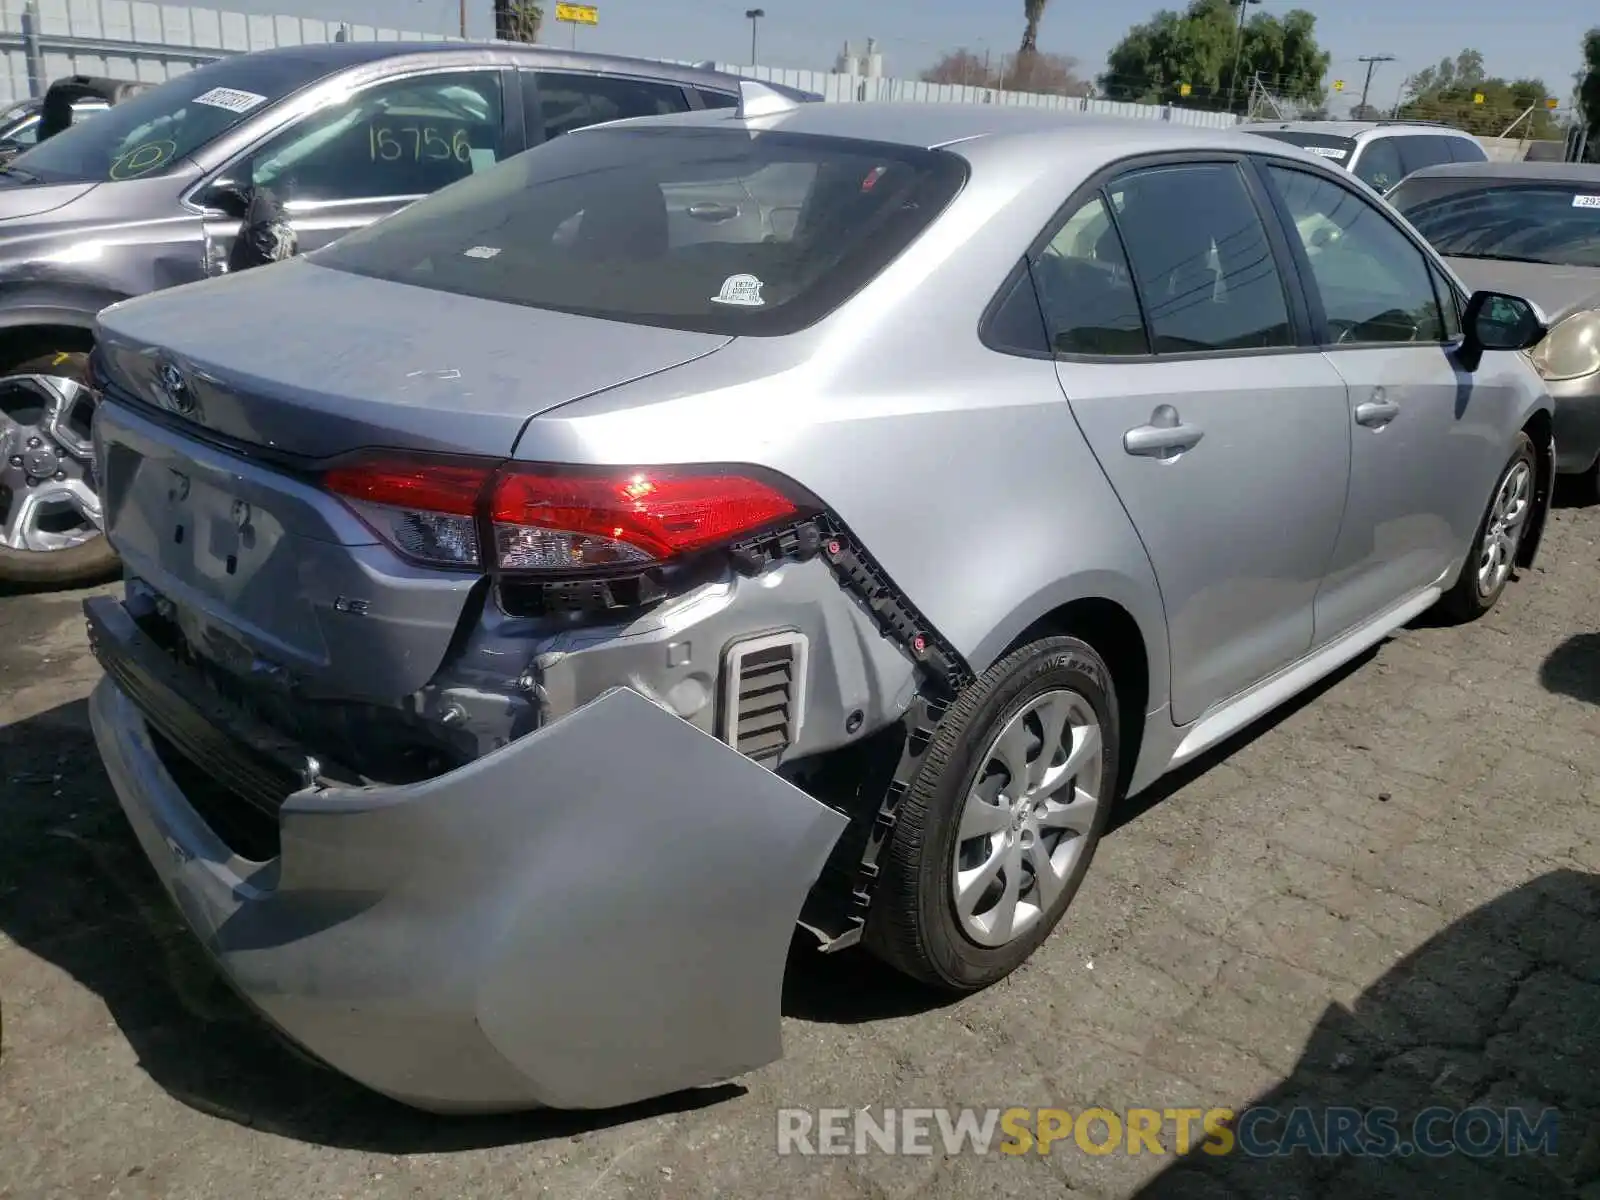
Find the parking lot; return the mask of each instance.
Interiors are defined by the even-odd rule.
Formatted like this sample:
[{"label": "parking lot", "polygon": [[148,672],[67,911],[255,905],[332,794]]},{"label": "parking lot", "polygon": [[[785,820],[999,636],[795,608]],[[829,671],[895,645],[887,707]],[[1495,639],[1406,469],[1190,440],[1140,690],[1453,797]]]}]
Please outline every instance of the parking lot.
[{"label": "parking lot", "polygon": [[[128,834],[93,751],[83,701],[99,672],[85,646],[77,594],[0,596],[0,995],[5,1023],[0,1082],[0,1196],[299,1197],[661,1196],[1256,1195],[1264,1196],[1600,1194],[1600,620],[1600,507],[1556,510],[1540,560],[1487,620],[1459,630],[1421,622],[1166,786],[1128,804],[1067,923],[1011,981],[955,1005],[939,1005],[853,953],[828,960],[797,952],[786,999],[785,1061],[729,1085],[618,1114],[440,1120],[402,1109],[301,1061],[267,1033],[213,977]],[[1552,1105],[1564,1112],[1555,1158],[1244,1159],[1087,1153],[1063,1143],[1050,1155],[777,1157],[776,1109],[897,1105],[1243,1107],[1254,1099],[1276,1105]]]}]

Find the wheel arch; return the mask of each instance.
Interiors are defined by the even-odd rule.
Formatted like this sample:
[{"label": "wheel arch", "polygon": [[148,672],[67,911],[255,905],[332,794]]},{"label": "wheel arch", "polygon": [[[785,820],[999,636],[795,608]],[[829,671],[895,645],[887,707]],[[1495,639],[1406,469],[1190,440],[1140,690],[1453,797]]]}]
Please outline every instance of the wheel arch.
[{"label": "wheel arch", "polygon": [[1528,435],[1534,446],[1536,462],[1536,489],[1534,511],[1518,551],[1516,566],[1523,568],[1532,568],[1544,531],[1556,480],[1556,464],[1553,440],[1553,419],[1550,409],[1541,407],[1532,413],[1522,427],[1522,432]]},{"label": "wheel arch", "polygon": [[1141,624],[1125,606],[1102,596],[1082,596],[1057,605],[1037,618],[1012,640],[1004,653],[1042,637],[1060,635],[1076,637],[1090,645],[1105,662],[1111,674],[1117,703],[1120,746],[1118,769],[1119,787],[1125,790],[1133,776],[1141,752],[1152,687],[1152,657]]}]

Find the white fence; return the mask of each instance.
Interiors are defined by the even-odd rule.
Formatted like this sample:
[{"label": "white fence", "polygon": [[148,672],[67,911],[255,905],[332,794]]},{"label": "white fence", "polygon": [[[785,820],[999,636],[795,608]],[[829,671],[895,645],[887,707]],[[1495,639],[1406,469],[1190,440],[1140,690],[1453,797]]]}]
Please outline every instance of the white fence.
[{"label": "white fence", "polygon": [[1238,124],[1238,118],[1229,114],[1175,107],[1016,92],[972,86],[934,84],[920,81],[890,78],[874,78],[834,73],[717,63],[715,69],[818,93],[833,102],[868,101],[890,101],[932,103],[990,103],[1163,120],[1198,126],[1225,128]]},{"label": "white fence", "polygon": [[[0,103],[40,94],[50,81],[76,73],[157,83],[221,56],[276,47],[327,42],[342,38],[354,41],[425,41],[460,40],[438,33],[133,0],[0,0]],[[717,64],[718,70],[802,88],[835,102],[884,101],[993,103],[1169,120],[1186,124],[1225,128],[1237,122],[1231,115],[1171,107],[1025,93],[888,78],[868,78],[824,72]]]}]

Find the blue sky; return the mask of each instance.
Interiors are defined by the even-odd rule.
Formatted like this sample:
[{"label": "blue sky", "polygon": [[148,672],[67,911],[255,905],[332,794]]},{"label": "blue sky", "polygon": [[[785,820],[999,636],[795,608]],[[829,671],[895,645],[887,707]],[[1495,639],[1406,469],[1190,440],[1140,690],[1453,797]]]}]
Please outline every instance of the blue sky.
[{"label": "blue sky", "polygon": [[[1579,42],[1586,28],[1600,23],[1600,13],[1591,0],[1540,0],[1527,8],[1486,0],[1267,0],[1255,11],[1280,13],[1299,6],[1316,14],[1320,42],[1333,54],[1332,76],[1346,80],[1345,98],[1358,96],[1365,68],[1356,58],[1366,54],[1394,54],[1399,61],[1378,65],[1371,94],[1373,104],[1391,105],[1406,74],[1470,46],[1483,52],[1490,74],[1541,77],[1565,104],[1580,60]],[[997,56],[1015,51],[1023,25],[1021,0],[755,0],[769,14],[760,26],[760,60],[771,65],[829,70],[844,42],[877,38],[890,75],[914,75],[944,51],[961,45]],[[578,48],[648,56],[742,62],[749,58],[750,26],[743,16],[749,0],[599,0],[601,25],[577,30]],[[1164,6],[1140,0],[1125,4],[1053,0],[1041,28],[1041,49],[1079,58],[1083,74],[1103,71],[1105,55],[1130,25]],[[443,32],[456,30],[460,0],[208,0],[214,7],[321,17]],[[476,36],[490,32],[490,0],[468,0],[469,31]],[[545,39],[569,45],[570,27],[548,24]],[[1173,0],[1164,7],[1182,8],[1187,0]]]}]

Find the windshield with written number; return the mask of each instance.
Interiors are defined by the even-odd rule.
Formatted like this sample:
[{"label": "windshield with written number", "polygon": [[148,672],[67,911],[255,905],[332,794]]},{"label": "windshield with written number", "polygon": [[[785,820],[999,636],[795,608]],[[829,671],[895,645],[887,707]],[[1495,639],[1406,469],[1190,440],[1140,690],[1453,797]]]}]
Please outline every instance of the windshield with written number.
[{"label": "windshield with written number", "polygon": [[43,182],[113,182],[158,175],[257,112],[331,73],[326,62],[290,55],[228,58],[185,74],[98,114],[93,121],[76,124],[18,156],[10,165],[25,180]]}]

